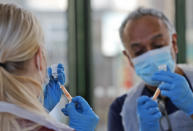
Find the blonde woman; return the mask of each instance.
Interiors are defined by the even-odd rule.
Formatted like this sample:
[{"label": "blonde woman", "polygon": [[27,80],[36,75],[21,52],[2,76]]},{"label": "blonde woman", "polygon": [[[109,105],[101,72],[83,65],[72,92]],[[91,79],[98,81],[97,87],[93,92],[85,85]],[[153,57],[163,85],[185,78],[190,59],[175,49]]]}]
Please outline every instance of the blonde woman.
[{"label": "blonde woman", "polygon": [[[82,131],[93,131],[98,122],[98,118],[92,110],[86,101],[81,97],[74,97],[71,103],[69,104],[62,110],[64,114],[69,116],[69,122],[70,127],[61,123],[56,122],[50,117],[45,109],[40,102],[40,99],[43,93],[42,88],[43,83],[45,78],[46,70],[46,62],[44,46],[44,40],[42,31],[35,17],[29,12],[13,5],[7,4],[0,4],[0,131],[54,131],[52,130],[61,131],[69,131],[73,130]],[[52,105],[51,109],[54,107]]]}]

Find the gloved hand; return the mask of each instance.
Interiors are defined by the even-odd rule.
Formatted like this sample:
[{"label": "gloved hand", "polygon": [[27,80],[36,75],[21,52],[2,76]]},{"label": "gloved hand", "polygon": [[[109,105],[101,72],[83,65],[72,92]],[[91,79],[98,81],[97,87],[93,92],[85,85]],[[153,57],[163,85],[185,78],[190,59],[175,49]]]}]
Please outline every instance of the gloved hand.
[{"label": "gloved hand", "polygon": [[175,73],[173,73],[169,70],[167,71],[161,71],[154,74],[152,78],[154,80],[164,82],[157,88],[160,88],[161,91],[161,95],[169,97],[170,99],[178,108],[182,110],[186,113],[190,115],[192,115],[193,113],[193,94],[190,88],[188,83],[184,77]]},{"label": "gloved hand", "polygon": [[99,118],[94,112],[85,99],[80,96],[75,96],[77,97],[72,98],[72,102],[66,105],[66,107],[62,109],[62,111],[65,115],[69,116],[69,123],[70,127],[74,128],[77,131],[94,131],[95,128],[98,123],[99,119]]},{"label": "gloved hand", "polygon": [[161,118],[161,112],[159,110],[158,105],[155,101],[150,98],[146,96],[142,96],[137,99],[137,114],[140,126],[140,131],[160,131],[159,119]]},{"label": "gloved hand", "polygon": [[60,84],[62,84],[62,86],[65,82],[64,68],[62,64],[58,64],[57,69],[57,78],[54,78],[52,75],[52,69],[49,67],[47,71],[48,71],[48,75],[50,80],[49,79],[49,83],[46,86],[44,90],[44,107],[50,112],[56,105],[60,100],[62,94],[62,90],[60,88]]}]

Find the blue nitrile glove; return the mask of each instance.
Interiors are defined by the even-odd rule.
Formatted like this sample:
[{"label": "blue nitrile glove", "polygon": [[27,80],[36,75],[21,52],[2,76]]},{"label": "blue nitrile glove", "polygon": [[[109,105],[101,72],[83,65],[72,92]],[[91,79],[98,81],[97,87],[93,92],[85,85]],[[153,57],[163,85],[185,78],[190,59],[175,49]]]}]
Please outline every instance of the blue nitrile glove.
[{"label": "blue nitrile glove", "polygon": [[57,69],[57,78],[54,78],[52,75],[52,69],[49,67],[47,71],[48,73],[49,79],[50,79],[48,84],[46,86],[44,90],[44,107],[50,112],[56,105],[60,100],[62,94],[62,90],[60,88],[60,84],[64,85],[63,84],[65,83],[65,79],[64,68],[62,64],[58,64]]},{"label": "blue nitrile glove", "polygon": [[72,102],[66,105],[66,107],[62,109],[62,111],[65,115],[69,116],[69,123],[70,127],[74,128],[77,131],[94,131],[95,128],[98,123],[99,119],[99,118],[94,112],[85,99],[80,96],[75,96],[77,97],[72,98]]},{"label": "blue nitrile glove", "polygon": [[160,128],[159,121],[161,117],[161,112],[159,110],[158,105],[155,101],[150,98],[146,96],[142,96],[137,99],[137,114],[139,122],[140,131],[160,131]]},{"label": "blue nitrile glove", "polygon": [[192,115],[193,113],[193,94],[186,79],[182,76],[178,74],[174,73],[173,73],[169,70],[167,71],[161,71],[154,74],[152,78],[154,80],[164,82],[159,87],[161,91],[161,95],[165,96],[170,98],[170,99],[178,108],[182,110],[186,113],[190,115]]}]

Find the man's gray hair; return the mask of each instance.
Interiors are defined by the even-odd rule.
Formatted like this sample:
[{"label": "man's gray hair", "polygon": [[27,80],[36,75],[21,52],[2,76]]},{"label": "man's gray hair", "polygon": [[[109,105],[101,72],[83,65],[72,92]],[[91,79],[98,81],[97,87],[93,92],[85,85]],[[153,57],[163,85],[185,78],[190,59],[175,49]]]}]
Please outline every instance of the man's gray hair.
[{"label": "man's gray hair", "polygon": [[123,32],[126,25],[129,20],[134,20],[139,18],[143,16],[153,16],[158,18],[163,21],[163,22],[166,26],[170,35],[174,34],[175,33],[176,33],[175,27],[174,26],[169,20],[162,12],[155,9],[149,8],[143,8],[141,7],[137,9],[130,13],[122,23],[120,27],[119,32],[121,40],[123,40]]}]

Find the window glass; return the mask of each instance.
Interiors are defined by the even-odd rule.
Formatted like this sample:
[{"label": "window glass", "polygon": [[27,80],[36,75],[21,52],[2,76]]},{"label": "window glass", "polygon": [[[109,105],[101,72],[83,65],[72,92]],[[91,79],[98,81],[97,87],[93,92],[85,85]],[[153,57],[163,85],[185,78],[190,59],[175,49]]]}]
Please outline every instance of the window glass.
[{"label": "window glass", "polygon": [[153,8],[158,9],[164,12],[169,18],[173,23],[174,19],[174,0],[161,0],[163,1],[155,0],[91,0],[92,15],[92,41],[93,41],[92,45],[94,72],[94,102],[95,110],[100,117],[100,122],[97,128],[98,131],[103,131],[107,130],[107,119],[109,107],[112,102],[115,98],[124,94],[136,83],[139,79],[135,74],[127,59],[123,56],[122,52],[123,48],[120,39],[118,30],[124,18],[133,10],[141,6]]},{"label": "window glass", "polygon": [[192,10],[193,1],[191,0],[187,0],[186,3],[186,45],[187,43],[186,48],[186,53],[187,57],[186,58],[187,62],[192,64],[193,62],[193,36],[192,38],[193,30],[193,17],[192,13],[193,9]]}]

